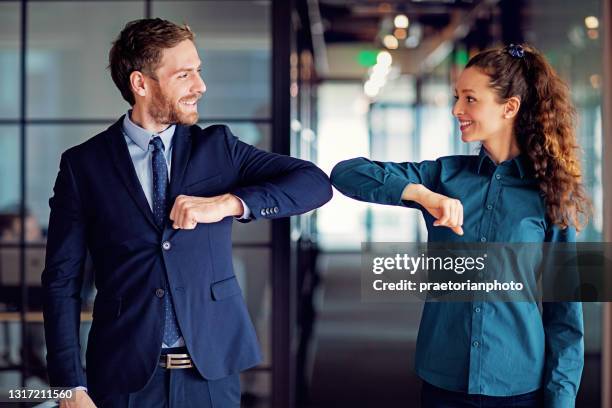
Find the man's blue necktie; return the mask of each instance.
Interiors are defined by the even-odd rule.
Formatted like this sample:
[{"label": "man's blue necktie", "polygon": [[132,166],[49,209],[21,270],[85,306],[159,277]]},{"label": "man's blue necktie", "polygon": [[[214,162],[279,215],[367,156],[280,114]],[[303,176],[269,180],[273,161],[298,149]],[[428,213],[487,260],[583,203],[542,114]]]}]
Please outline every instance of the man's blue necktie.
[{"label": "man's blue necktie", "polygon": [[[167,165],[164,154],[164,145],[160,137],[156,135],[149,144],[153,146],[152,161],[153,185],[152,205],[154,217],[159,226],[163,231],[166,215],[166,198],[168,183],[168,172]],[[179,330],[168,284],[168,288],[164,297],[164,336],[163,340],[166,345],[171,346],[180,338]]]}]

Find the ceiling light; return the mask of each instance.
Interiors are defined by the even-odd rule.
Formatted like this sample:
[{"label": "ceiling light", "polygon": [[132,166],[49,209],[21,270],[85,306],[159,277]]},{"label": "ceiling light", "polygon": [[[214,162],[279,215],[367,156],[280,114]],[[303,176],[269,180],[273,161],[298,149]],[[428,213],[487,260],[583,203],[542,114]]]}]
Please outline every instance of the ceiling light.
[{"label": "ceiling light", "polygon": [[401,28],[405,29],[408,28],[409,24],[409,20],[407,16],[403,14],[398,14],[394,19],[394,24],[396,28]]},{"label": "ceiling light", "polygon": [[585,26],[589,29],[597,29],[599,26],[599,21],[597,17],[593,16],[589,16],[585,18],[584,23],[585,21]]},{"label": "ceiling light", "polygon": [[392,57],[390,53],[386,51],[382,51],[380,52],[379,52],[376,59],[377,63],[381,65],[382,66],[390,66],[392,63]]},{"label": "ceiling light", "polygon": [[407,33],[406,29],[402,28],[396,28],[393,33],[394,36],[400,40],[402,40],[406,38],[407,37]]},{"label": "ceiling light", "polygon": [[589,29],[587,32],[588,37],[592,40],[595,40],[599,38],[599,34],[598,30],[594,29]]},{"label": "ceiling light", "polygon": [[375,97],[378,93],[380,88],[370,81],[366,81],[364,85],[364,91],[367,96],[371,98]]},{"label": "ceiling light", "polygon": [[392,35],[386,35],[383,39],[383,43],[386,48],[391,49],[397,49],[399,45],[398,39]]}]

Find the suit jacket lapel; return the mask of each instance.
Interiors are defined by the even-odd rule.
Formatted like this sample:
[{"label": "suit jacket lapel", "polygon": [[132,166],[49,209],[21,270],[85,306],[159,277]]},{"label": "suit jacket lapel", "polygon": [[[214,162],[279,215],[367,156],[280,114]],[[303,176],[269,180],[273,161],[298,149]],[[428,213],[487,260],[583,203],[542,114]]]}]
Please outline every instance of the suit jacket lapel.
[{"label": "suit jacket lapel", "polygon": [[190,156],[191,152],[191,137],[190,128],[186,126],[178,125],[177,124],[173,138],[173,147],[171,169],[171,177],[169,195],[168,211],[170,211],[174,202],[176,197],[179,193]]},{"label": "suit jacket lapel", "polygon": [[160,230],[155,221],[154,217],[134,168],[121,127],[123,122],[123,116],[107,130],[107,140],[109,143],[111,154],[114,164],[129,193],[134,200],[137,206],[142,212],[146,219],[159,231]]},{"label": "suit jacket lapel", "polygon": [[[168,215],[170,214],[176,198],[179,194],[184,176],[189,160],[191,153],[191,135],[190,128],[186,126],[178,125],[177,124],[173,138],[172,156],[169,191],[168,196]],[[168,219],[163,235],[163,240],[170,239],[179,231],[172,228],[173,221]]]}]

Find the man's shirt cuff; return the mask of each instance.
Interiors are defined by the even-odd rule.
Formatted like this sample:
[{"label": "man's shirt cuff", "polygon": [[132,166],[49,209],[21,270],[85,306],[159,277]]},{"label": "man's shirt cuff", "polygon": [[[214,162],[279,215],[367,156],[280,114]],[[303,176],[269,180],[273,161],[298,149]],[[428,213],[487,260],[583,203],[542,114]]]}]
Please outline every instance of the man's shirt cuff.
[{"label": "man's shirt cuff", "polygon": [[242,216],[238,217],[235,217],[235,219],[241,220],[250,219],[251,213],[250,209],[246,204],[240,197],[236,196],[240,201],[242,205],[243,209],[243,213]]}]

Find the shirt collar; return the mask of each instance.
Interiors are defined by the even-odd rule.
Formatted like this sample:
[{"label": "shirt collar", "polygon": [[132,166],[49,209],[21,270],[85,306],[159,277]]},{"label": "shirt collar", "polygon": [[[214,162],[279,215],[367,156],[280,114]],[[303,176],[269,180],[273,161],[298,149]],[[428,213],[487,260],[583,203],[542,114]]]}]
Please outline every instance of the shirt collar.
[{"label": "shirt collar", "polygon": [[528,166],[527,163],[528,158],[527,157],[524,153],[519,154],[519,155],[512,159],[515,164],[518,171],[521,179],[523,179],[526,177],[527,173]]},{"label": "shirt collar", "polygon": [[[520,153],[520,154],[509,161],[514,165],[514,167],[518,172],[521,179],[524,179],[527,174],[527,158],[524,153]],[[477,174],[481,174],[483,170],[483,166],[486,161],[490,162],[491,165],[495,166],[494,161],[490,157],[484,146],[481,146],[478,158]]]},{"label": "shirt collar", "polygon": [[157,133],[152,132],[141,127],[132,122],[130,118],[132,110],[128,110],[124,117],[123,124],[123,130],[128,137],[138,146],[144,151],[148,150],[151,139],[156,136],[160,136],[164,145],[165,149],[168,149],[172,142],[176,127],[177,126],[173,124],[161,132]]},{"label": "shirt collar", "polygon": [[484,147],[484,146],[481,145],[480,150],[478,157],[478,159],[477,174],[481,174],[483,170],[483,166],[486,160],[492,161],[491,160],[486,151]]}]

